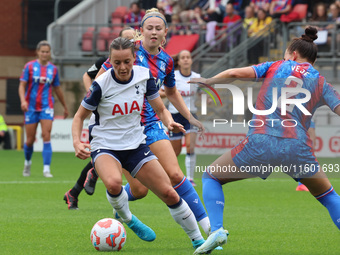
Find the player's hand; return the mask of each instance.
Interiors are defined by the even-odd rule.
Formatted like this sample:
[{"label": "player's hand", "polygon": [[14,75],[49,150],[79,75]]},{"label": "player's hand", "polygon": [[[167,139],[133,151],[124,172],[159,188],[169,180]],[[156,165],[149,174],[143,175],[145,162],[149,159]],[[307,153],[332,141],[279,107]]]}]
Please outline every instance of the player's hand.
[{"label": "player's hand", "polygon": [[69,114],[67,107],[65,107],[64,110],[64,119],[66,119]]},{"label": "player's hand", "polygon": [[197,84],[199,85],[201,83],[208,84],[208,79],[204,78],[200,77],[202,78],[191,78],[190,81],[187,82],[193,84]]},{"label": "player's hand", "polygon": [[195,118],[193,117],[191,117],[189,121],[190,124],[196,126],[198,128],[198,132],[200,136],[204,136],[203,135],[205,131],[205,129],[202,123]]},{"label": "player's hand", "polygon": [[91,155],[91,151],[90,153],[91,147],[89,144],[87,144],[79,142],[78,143],[74,143],[75,155],[77,157],[84,160],[85,159],[89,158]]},{"label": "player's hand", "polygon": [[28,105],[27,101],[25,101],[21,103],[21,108],[23,112],[27,112],[28,110]]},{"label": "player's hand", "polygon": [[176,122],[173,122],[169,124],[167,128],[168,128],[168,130],[173,132],[176,133],[182,132],[185,133],[186,131],[183,126],[183,125],[180,124]]}]

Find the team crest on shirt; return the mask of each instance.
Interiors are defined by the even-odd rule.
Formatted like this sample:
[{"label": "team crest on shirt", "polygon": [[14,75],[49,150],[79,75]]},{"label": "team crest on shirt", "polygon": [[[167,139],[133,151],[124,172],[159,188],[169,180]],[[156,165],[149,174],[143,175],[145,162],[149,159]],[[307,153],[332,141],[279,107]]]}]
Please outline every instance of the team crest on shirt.
[{"label": "team crest on shirt", "polygon": [[136,94],[139,94],[140,93],[138,89],[139,89],[139,85],[135,85],[136,90]]},{"label": "team crest on shirt", "polygon": [[86,97],[87,98],[89,98],[91,96],[93,89],[93,85],[91,85],[91,86],[87,92]]},{"label": "team crest on shirt", "polygon": [[165,62],[162,62],[160,68],[164,73],[165,71]]},{"label": "team crest on shirt", "polygon": [[53,75],[53,72],[50,68],[48,71],[48,75]]}]

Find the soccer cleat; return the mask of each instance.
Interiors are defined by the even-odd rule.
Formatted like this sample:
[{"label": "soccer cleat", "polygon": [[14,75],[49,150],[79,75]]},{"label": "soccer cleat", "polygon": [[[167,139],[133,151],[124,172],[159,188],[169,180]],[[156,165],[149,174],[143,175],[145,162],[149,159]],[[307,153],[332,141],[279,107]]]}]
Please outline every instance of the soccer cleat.
[{"label": "soccer cleat", "polygon": [[65,200],[66,204],[68,204],[68,209],[71,210],[77,210],[78,208],[78,199],[72,196],[70,193],[71,190],[68,190],[70,191],[66,192],[63,199]]},{"label": "soccer cleat", "polygon": [[25,177],[29,177],[31,173],[31,165],[26,165],[24,166],[23,175]]},{"label": "soccer cleat", "polygon": [[211,251],[215,249],[215,248],[224,244],[227,242],[228,232],[229,231],[225,230],[221,227],[221,228],[217,230],[210,234],[207,240],[199,247],[195,250],[194,254],[204,254],[211,253]]},{"label": "soccer cleat", "polygon": [[49,172],[43,172],[43,176],[47,178],[51,178],[54,176]]},{"label": "soccer cleat", "polygon": [[191,179],[189,180],[193,187],[197,186],[197,184],[193,181],[195,180]]},{"label": "soccer cleat", "polygon": [[130,222],[125,224],[141,239],[145,241],[151,242],[151,241],[155,240],[156,236],[155,232],[149,227],[140,221],[136,216],[132,215],[132,218]]},{"label": "soccer cleat", "polygon": [[94,167],[87,172],[87,176],[85,181],[84,184],[84,188],[85,192],[89,195],[93,195],[94,193],[96,184],[98,177],[95,172]]},{"label": "soccer cleat", "polygon": [[309,189],[303,184],[301,184],[296,187],[296,191],[307,191],[308,193]]},{"label": "soccer cleat", "polygon": [[113,211],[114,219],[115,219],[123,224],[124,223],[122,219],[118,214],[114,208]]},{"label": "soccer cleat", "polygon": [[202,245],[205,241],[204,239],[199,239],[201,240],[193,240],[192,243],[194,249],[196,249]]}]

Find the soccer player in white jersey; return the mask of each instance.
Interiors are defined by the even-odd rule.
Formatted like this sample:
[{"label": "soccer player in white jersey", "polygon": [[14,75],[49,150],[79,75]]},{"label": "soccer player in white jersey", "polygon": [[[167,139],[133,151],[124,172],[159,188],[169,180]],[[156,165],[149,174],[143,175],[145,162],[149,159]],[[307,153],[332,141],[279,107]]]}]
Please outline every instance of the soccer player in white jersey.
[{"label": "soccer player in white jersey", "polygon": [[[150,104],[155,110],[164,124],[172,131],[184,131],[183,126],[175,122],[161,100],[153,77],[147,68],[133,65],[135,59],[134,44],[125,38],[118,37],[110,44],[110,61],[114,69],[110,69],[95,80],[74,117],[72,128],[73,142],[77,158],[86,159],[91,155],[96,171],[107,189],[107,199],[122,219],[142,240],[153,241],[156,236],[152,229],[146,226],[129,211],[128,196],[122,185],[122,167],[157,195],[169,208],[171,214],[175,221],[180,224],[191,240],[203,240],[194,215],[185,201],[181,199],[172,186],[169,178],[145,142],[144,126],[140,125],[144,96],[148,99]],[[83,121],[92,111],[95,116],[89,124],[90,138],[90,145],[81,143],[80,139]]]},{"label": "soccer player in white jersey", "polygon": [[[196,163],[196,159],[195,150],[197,131],[197,127],[190,125],[189,121],[181,115],[171,102],[170,103],[168,109],[176,122],[182,124],[187,132],[185,134],[181,132],[175,133],[169,130],[169,135],[170,141],[172,145],[177,156],[181,153],[182,145],[182,137],[185,137],[186,152],[185,163],[186,171],[186,175],[189,180],[193,186],[196,186],[194,180],[194,171]],[[178,70],[175,71],[175,77],[177,90],[179,91],[186,105],[194,117],[197,118],[196,115],[197,109],[195,105],[196,98],[197,94],[197,89],[196,85],[191,85],[187,83],[192,78],[199,78],[202,76],[197,73],[192,71],[192,60],[190,51],[186,50],[182,50],[179,54],[178,52],[177,60]]]}]

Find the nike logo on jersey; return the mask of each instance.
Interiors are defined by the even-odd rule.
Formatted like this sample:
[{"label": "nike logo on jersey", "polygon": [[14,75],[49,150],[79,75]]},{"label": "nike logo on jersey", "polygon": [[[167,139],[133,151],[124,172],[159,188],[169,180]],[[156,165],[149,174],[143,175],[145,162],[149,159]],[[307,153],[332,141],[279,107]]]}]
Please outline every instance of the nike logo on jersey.
[{"label": "nike logo on jersey", "polygon": [[105,99],[108,98],[115,96],[115,94],[111,94],[113,95],[105,96]]},{"label": "nike logo on jersey", "polygon": [[149,150],[148,152],[144,152],[144,155],[147,156],[150,152]]}]

